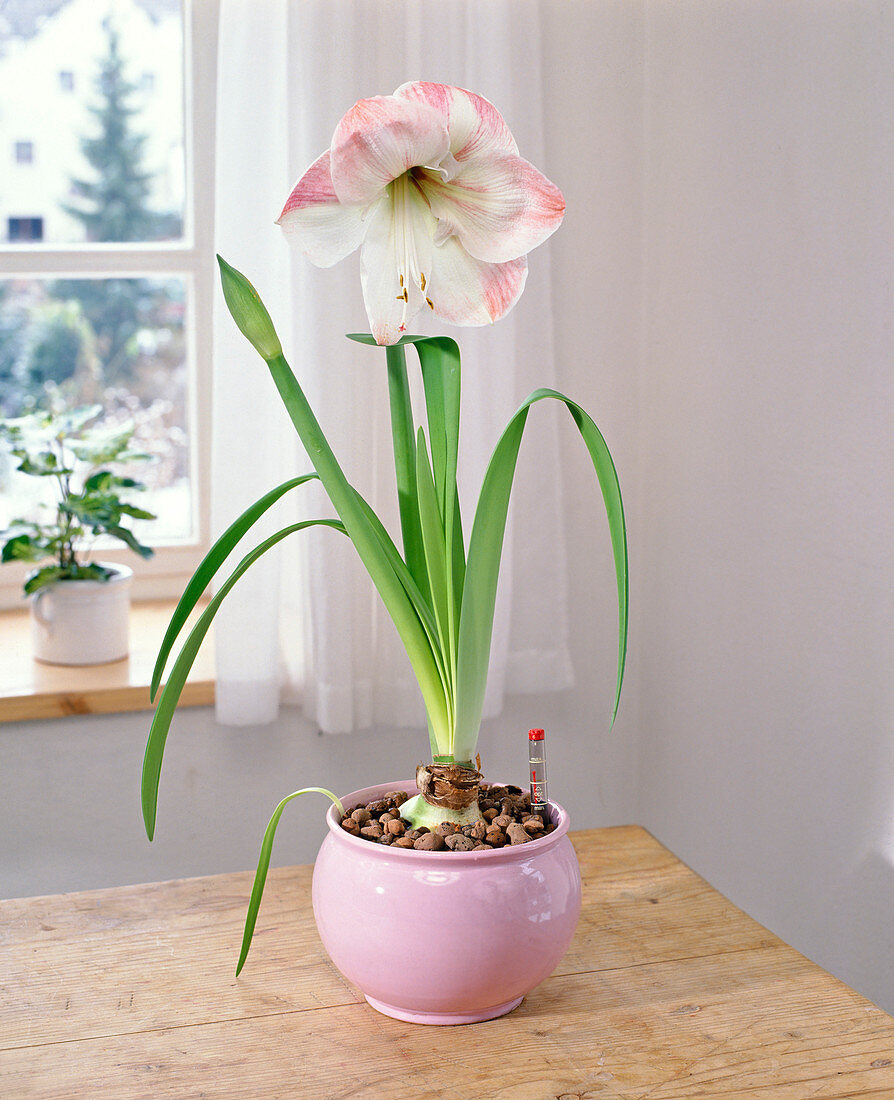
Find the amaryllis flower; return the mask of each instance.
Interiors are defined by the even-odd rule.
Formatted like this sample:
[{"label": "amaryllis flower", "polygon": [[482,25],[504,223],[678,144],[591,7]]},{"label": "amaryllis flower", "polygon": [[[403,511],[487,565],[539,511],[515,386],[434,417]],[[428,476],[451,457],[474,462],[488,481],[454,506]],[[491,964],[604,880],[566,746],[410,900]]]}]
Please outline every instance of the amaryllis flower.
[{"label": "amaryllis flower", "polygon": [[459,325],[480,325],[496,321],[512,307],[522,292],[527,274],[526,254],[550,236],[564,217],[564,200],[559,189],[519,154],[516,143],[498,111],[485,98],[457,87],[425,82],[403,84],[393,95],[360,100],[339,122],[330,146],[298,180],[278,221],[287,236],[316,266],[329,267],[360,247],[362,289],[372,332],[379,345],[395,343],[418,312],[427,309],[445,321]]}]

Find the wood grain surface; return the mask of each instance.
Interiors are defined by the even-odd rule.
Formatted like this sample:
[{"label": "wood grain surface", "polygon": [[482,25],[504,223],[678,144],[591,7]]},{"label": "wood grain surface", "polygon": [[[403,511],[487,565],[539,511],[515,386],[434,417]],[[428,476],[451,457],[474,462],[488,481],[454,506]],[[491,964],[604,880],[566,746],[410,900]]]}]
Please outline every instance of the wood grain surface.
[{"label": "wood grain surface", "polygon": [[238,981],[233,977],[252,875],[246,873],[0,903],[0,1098],[305,1097],[309,1098],[555,1100],[753,1097],[768,1100],[894,1096],[894,1019],[788,947],[708,886],[641,828],[631,826],[572,833],[584,881],[584,908],[574,942],[557,969],[511,1015],[481,1024],[439,1029],[394,1021],[373,1011],[331,965],[321,947],[310,911],[310,866],[271,871],[250,960]]}]

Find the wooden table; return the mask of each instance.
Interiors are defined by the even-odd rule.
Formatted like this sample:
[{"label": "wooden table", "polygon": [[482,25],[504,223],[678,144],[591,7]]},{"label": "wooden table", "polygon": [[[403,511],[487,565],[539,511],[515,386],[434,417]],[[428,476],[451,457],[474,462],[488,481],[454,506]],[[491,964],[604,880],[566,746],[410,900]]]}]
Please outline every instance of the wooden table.
[{"label": "wooden table", "polygon": [[246,873],[0,903],[0,1097],[13,1098],[247,1097],[330,1098],[540,1100],[606,1097],[642,1098],[759,1097],[768,1100],[841,1097],[894,1097],[894,1019],[815,966],[731,905],[638,826],[572,833],[582,867],[585,904],[575,940],[554,974],[530,994],[516,1012],[495,1021],[458,1028],[433,1028],[397,1022],[374,1012],[327,961],[310,914],[310,866],[272,871],[251,956],[241,979],[233,977],[251,874]]}]

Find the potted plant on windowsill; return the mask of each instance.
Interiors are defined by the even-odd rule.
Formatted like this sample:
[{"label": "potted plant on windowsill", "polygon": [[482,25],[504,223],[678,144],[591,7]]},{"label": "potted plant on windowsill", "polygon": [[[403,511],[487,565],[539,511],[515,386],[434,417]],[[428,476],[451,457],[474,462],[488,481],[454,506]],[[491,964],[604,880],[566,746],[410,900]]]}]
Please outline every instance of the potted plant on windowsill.
[{"label": "potted plant on windowsill", "polygon": [[[171,718],[191,664],[220,603],[245,570],[278,541],[318,523],[350,539],[397,627],[421,690],[428,717],[431,757],[410,780],[366,788],[342,799],[322,787],[304,788],[282,799],[267,828],[251,897],[237,974],[245,962],[262,896],[275,830],[288,801],[311,790],[331,798],[327,835],[314,869],[314,908],[322,939],[335,963],[381,1012],[422,1022],[454,1023],[491,1018],[509,1010],[555,966],[571,938],[580,905],[579,875],[564,810],[554,802],[530,839],[520,788],[482,786],[477,751],[503,539],[517,457],[528,413],[542,399],[565,405],[591,457],[606,506],[618,587],[619,643],[614,719],[622,686],[627,634],[627,553],[622,501],[615,468],[602,435],[583,407],[555,390],[538,389],[520,406],[497,443],[483,481],[468,542],[464,537],[457,493],[460,393],[460,351],[452,338],[409,336],[408,324],[423,309],[452,324],[479,325],[496,321],[513,306],[525,285],[528,253],[559,227],[565,202],[557,187],[520,156],[508,127],[491,103],[461,88],[413,82],[388,95],[361,101],[342,118],[327,149],[297,182],[278,221],[286,234],[316,265],[329,266],[360,247],[363,291],[372,333],[350,338],[385,350],[402,544],[400,551],[371,507],[348,481],[285,357],[272,322],[252,284],[221,258],[223,294],[238,327],[263,357],[314,469],[271,490],[237,519],[212,548],[183,594],[161,647],[151,691],[156,694],[175,641],[202,592],[245,533],[281,496],[311,479],[320,479],[337,516],[286,526],[247,554],[218,590],[181,647],[160,697],[147,743],[143,772],[143,812],[149,838],[154,835],[161,764]],[[423,423],[413,421],[406,355],[409,346],[419,358],[425,402]],[[511,811],[524,818],[512,844],[494,823]]]},{"label": "potted plant on windowsill", "polygon": [[128,651],[129,595],[133,571],[128,566],[92,560],[88,537],[119,541],[144,558],[152,556],[152,549],[140,543],[127,524],[132,520],[152,520],[156,516],[122,498],[143,489],[142,483],[117,471],[121,467],[150,457],[131,449],[133,424],[113,425],[95,424],[103,409],[95,405],[62,412],[42,411],[0,422],[0,436],[18,462],[18,472],[55,483],[55,504],[41,506],[50,512],[50,519],[18,519],[0,533],[2,562],[47,562],[28,573],[24,586],[25,595],[31,598],[33,652],[37,661],[67,665],[93,665],[126,658]]}]

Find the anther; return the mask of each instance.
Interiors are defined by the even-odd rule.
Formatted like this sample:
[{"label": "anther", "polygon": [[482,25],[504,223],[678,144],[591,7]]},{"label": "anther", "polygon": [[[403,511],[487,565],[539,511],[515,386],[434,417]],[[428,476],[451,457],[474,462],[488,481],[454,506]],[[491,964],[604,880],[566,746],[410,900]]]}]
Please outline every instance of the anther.
[{"label": "anther", "polygon": [[434,305],[431,299],[427,297],[425,298],[426,302],[430,309],[434,311]]},{"label": "anther", "polygon": [[423,293],[425,292],[427,282],[424,273],[420,272],[420,288]]}]

